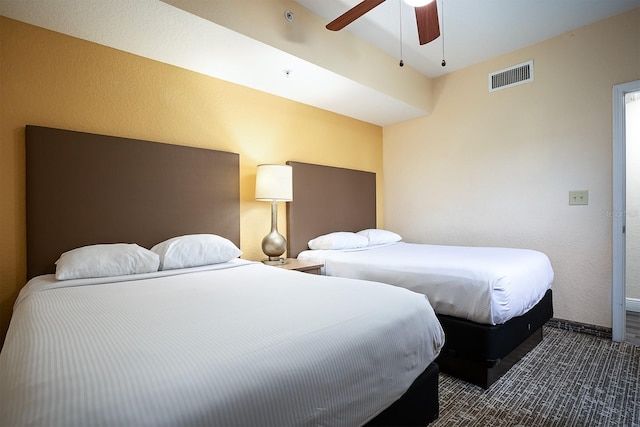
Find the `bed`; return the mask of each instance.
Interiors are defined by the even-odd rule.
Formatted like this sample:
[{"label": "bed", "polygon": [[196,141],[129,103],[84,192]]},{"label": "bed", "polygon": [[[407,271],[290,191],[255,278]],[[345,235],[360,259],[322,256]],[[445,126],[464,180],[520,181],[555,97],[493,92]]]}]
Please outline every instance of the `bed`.
[{"label": "bed", "polygon": [[313,275],[271,267],[239,258],[239,179],[237,154],[27,125],[27,285],[20,291],[0,359],[0,420],[12,425],[427,425],[438,415],[438,367],[433,362],[442,347],[444,334],[424,295],[378,283]]},{"label": "bed", "polygon": [[552,292],[553,270],[547,256],[541,252],[528,249],[465,247],[406,243],[392,231],[376,229],[376,176],[370,172],[290,161],[293,168],[294,201],[287,205],[288,233],[288,255],[299,259],[323,264],[326,275],[378,281],[406,288],[427,295],[445,331],[446,343],[437,361],[441,370],[485,388],[489,387],[542,340],[542,325],[553,316]]}]

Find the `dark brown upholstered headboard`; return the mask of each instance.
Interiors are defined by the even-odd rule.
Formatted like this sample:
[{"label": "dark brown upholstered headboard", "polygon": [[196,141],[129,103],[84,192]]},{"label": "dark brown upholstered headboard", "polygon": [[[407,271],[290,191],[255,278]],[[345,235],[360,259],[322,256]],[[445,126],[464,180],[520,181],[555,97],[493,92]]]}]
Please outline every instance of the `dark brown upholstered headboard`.
[{"label": "dark brown upholstered headboard", "polygon": [[185,234],[212,233],[226,237],[239,246],[240,241],[239,194],[239,154],[226,152],[34,126],[26,126],[27,278],[55,271],[54,263],[63,252],[81,246],[100,243],[135,243],[148,248],[165,239]]},{"label": "dark brown upholstered headboard", "polygon": [[307,244],[309,240],[320,235],[337,231],[351,231],[356,232],[364,229],[376,227],[376,173],[335,167],[288,161],[293,169],[293,201],[287,203],[287,234],[288,256],[295,257],[302,251],[308,248]]}]

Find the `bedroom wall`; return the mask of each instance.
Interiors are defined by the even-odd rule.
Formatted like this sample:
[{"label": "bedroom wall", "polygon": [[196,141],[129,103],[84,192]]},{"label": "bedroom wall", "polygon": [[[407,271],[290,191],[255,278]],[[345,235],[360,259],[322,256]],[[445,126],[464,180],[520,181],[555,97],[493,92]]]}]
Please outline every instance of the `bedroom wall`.
[{"label": "bedroom wall", "polygon": [[[376,126],[154,61],[8,19],[0,16],[0,223],[0,341],[4,340],[14,300],[25,279],[25,202],[24,125],[30,124],[222,150],[240,153],[241,222],[241,248],[246,259],[262,259],[260,242],[270,229],[270,204],[254,200],[256,165],[260,163],[282,163],[294,160],[375,171],[378,181],[379,221],[382,221],[382,129]],[[281,204],[279,212],[279,230],[286,235],[285,205]]]},{"label": "bedroom wall", "polygon": [[[611,328],[612,224],[612,85],[640,79],[640,11],[636,9],[549,40],[475,65],[434,80],[434,108],[433,115],[384,128],[385,226],[402,234],[409,241],[441,244],[520,247],[541,250],[549,256],[555,270],[554,293],[555,317]],[[490,94],[487,87],[488,74],[532,59],[534,63],[535,81]],[[589,206],[568,206],[568,190],[589,190]]]}]

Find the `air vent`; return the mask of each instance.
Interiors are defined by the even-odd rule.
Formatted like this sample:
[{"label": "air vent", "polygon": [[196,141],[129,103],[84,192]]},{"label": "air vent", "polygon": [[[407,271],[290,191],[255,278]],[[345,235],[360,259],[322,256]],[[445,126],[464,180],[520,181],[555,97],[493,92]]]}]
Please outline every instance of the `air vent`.
[{"label": "air vent", "polygon": [[491,73],[488,75],[489,92],[492,92],[532,81],[534,77],[533,68],[533,60],[520,64],[501,70]]}]

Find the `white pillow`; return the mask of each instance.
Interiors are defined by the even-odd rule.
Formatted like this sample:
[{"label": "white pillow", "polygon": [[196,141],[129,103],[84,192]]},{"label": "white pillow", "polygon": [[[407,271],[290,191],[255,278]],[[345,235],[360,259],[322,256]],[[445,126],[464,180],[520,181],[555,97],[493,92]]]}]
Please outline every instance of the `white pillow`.
[{"label": "white pillow", "polygon": [[381,229],[367,229],[358,232],[357,234],[366,237],[368,240],[368,246],[392,243],[402,240],[401,236],[393,232],[387,230]]},{"label": "white pillow", "polygon": [[313,250],[324,249],[338,250],[341,249],[352,249],[364,247],[368,246],[368,241],[366,237],[357,234],[352,232],[334,232],[314,238],[308,242],[308,247]]},{"label": "white pillow", "polygon": [[160,259],[160,270],[167,270],[192,267],[215,264],[226,262],[238,257],[243,253],[240,250],[234,243],[227,239],[217,235],[209,234],[194,234],[171,238],[152,247],[151,250],[159,255]]},{"label": "white pillow", "polygon": [[56,262],[56,271],[55,276],[57,280],[118,276],[123,275],[147,273],[158,271],[159,263],[158,255],[136,244],[116,243],[118,244],[100,244],[81,247],[63,253]]}]

